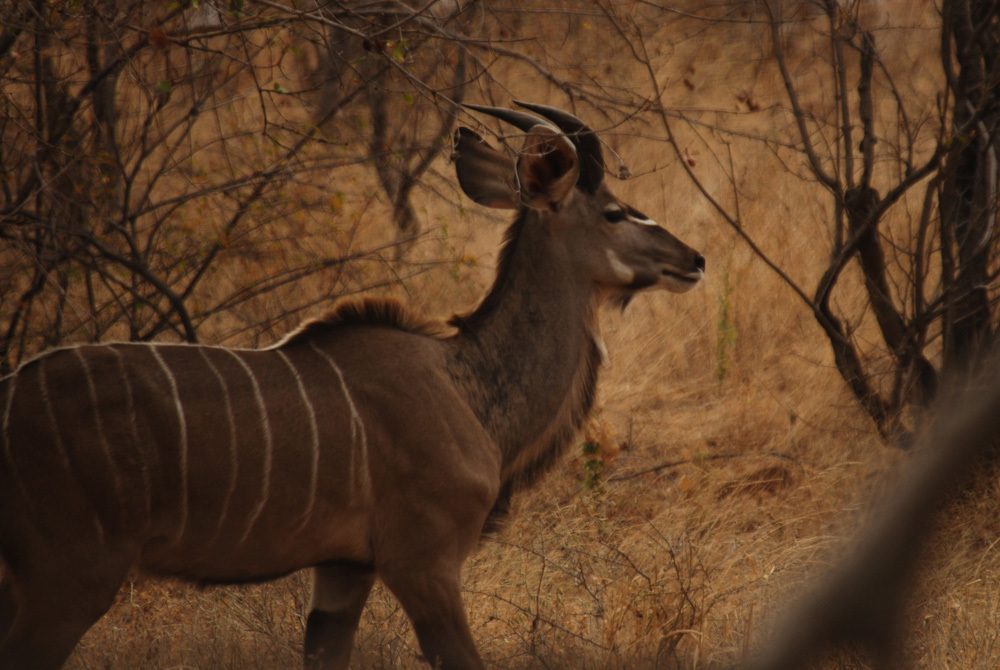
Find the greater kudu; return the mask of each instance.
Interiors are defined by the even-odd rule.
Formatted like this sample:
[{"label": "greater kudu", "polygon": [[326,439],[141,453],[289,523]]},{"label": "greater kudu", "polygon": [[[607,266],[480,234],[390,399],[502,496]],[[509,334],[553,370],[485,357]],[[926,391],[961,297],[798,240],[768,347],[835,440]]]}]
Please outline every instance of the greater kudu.
[{"label": "greater kudu", "polygon": [[345,668],[361,612],[376,576],[397,596],[413,624],[426,660],[440,668],[481,668],[460,595],[460,567],[485,530],[505,512],[512,493],[533,481],[555,461],[589,411],[604,349],[597,323],[598,306],[611,298],[624,305],[635,292],[655,288],[685,292],[703,277],[704,258],[606,190],[600,140],[578,118],[550,107],[522,105],[538,114],[474,107],[518,126],[526,137],[515,164],[467,128],[457,131],[454,158],[462,190],[481,205],[518,210],[503,247],[495,282],[477,310],[450,320],[451,332],[412,316],[395,303],[376,300],[344,304],[264,350],[172,344],[98,344],[54,350],[27,363],[0,384],[0,552],[6,565],[0,592],[0,668],[58,668],[87,629],[106,611],[130,568],[206,582],[263,580],[307,567],[314,568],[314,591],[304,644],[307,667]]}]

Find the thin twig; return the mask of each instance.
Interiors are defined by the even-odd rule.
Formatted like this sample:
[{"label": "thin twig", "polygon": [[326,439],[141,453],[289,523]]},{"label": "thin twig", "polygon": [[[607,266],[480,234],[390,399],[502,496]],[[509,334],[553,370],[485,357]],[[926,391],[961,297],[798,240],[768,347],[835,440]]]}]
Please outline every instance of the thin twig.
[{"label": "thin twig", "polygon": [[607,483],[630,480],[640,476],[683,465],[699,463],[707,461],[723,460],[763,456],[778,458],[792,462],[800,466],[805,467],[804,463],[799,459],[784,453],[773,451],[763,451],[761,452],[736,452],[712,454],[669,461],[638,471],[620,474],[607,478]]}]

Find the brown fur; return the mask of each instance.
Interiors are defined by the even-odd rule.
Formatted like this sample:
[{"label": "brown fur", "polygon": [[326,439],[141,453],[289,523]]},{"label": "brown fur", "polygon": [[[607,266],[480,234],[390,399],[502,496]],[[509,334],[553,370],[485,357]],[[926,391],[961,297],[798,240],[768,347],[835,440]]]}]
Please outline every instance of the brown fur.
[{"label": "brown fur", "polygon": [[485,530],[495,527],[516,491],[534,482],[559,459],[592,407],[602,351],[597,316],[602,301],[648,287],[685,291],[702,277],[705,259],[664,230],[646,222],[606,219],[607,208],[619,205],[595,175],[585,188],[574,186],[577,159],[569,144],[552,130],[533,130],[559,153],[523,152],[517,169],[533,181],[529,198],[513,192],[510,162],[469,133],[459,133],[456,165],[463,190],[477,202],[520,208],[506,235],[495,282],[477,310],[445,324],[417,317],[393,300],[371,298],[343,303],[324,316],[306,323],[275,346],[259,350],[172,344],[103,344],[70,348],[39,357],[0,384],[0,553],[7,565],[0,588],[0,668],[59,668],[80,637],[110,606],[127,572],[133,568],[205,582],[247,582],[310,567],[314,570],[312,606],[306,626],[305,663],[312,669],[346,669],[363,606],[376,577],[396,596],[412,622],[424,656],[442,670],[482,668],[461,597],[461,567]]}]

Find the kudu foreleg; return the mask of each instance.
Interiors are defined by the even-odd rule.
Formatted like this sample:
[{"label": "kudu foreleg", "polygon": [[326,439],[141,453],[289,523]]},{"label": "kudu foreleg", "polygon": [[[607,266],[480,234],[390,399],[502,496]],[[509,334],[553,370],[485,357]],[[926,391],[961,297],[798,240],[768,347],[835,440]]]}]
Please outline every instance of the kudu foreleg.
[{"label": "kudu foreleg", "polygon": [[0,582],[0,616],[5,618],[13,613],[6,636],[0,643],[0,670],[56,670],[63,665],[87,630],[111,607],[136,553],[130,548],[122,548],[105,545],[102,556],[98,556],[88,551],[77,553],[68,551],[58,556],[33,554],[8,571]]},{"label": "kudu foreleg", "polygon": [[305,641],[305,667],[309,670],[342,670],[348,667],[353,642],[363,608],[374,583],[375,573],[371,566],[351,564],[329,564],[315,567],[311,610],[307,621]]},{"label": "kudu foreleg", "polygon": [[110,606],[118,586],[102,599],[101,605],[90,602],[81,603],[73,597],[28,599],[20,604],[7,636],[0,645],[0,670],[56,670],[62,666],[82,636]]},{"label": "kudu foreleg", "polygon": [[412,623],[425,659],[436,670],[481,670],[483,666],[470,631],[460,590],[460,567],[450,571],[425,570],[401,571],[379,576],[400,602]]},{"label": "kudu foreleg", "polygon": [[6,577],[0,576],[0,644],[1,646],[12,627],[17,611],[17,604],[14,595],[11,580]]}]

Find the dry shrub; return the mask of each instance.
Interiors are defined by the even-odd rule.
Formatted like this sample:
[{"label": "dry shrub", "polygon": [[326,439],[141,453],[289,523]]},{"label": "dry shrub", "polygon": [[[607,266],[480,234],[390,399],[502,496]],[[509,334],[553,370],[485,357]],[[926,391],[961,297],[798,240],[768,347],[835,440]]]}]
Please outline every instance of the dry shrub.
[{"label": "dry shrub", "polygon": [[[484,544],[465,566],[465,595],[475,636],[488,665],[505,668],[714,668],[743,659],[796,588],[834,561],[847,533],[864,519],[870,500],[887,485],[903,456],[884,448],[833,368],[829,348],[799,299],[718,222],[642,115],[620,127],[608,119],[590,119],[639,177],[611,188],[705,254],[709,273],[702,287],[685,296],[639,295],[623,315],[608,309],[601,319],[611,357],[599,387],[599,419],[610,427],[600,439],[613,441],[597,486],[588,488],[581,446],[536,488],[517,499],[508,526]],[[285,668],[299,663],[310,577],[301,573],[268,585],[205,589],[144,579],[126,585],[110,613],[88,634],[70,662],[70,668]],[[935,567],[911,609],[912,653],[916,667],[996,667],[999,573],[996,483],[984,483],[958,508],[929,562]],[[747,131],[772,119],[767,107],[784,104],[780,81],[762,61],[760,26],[672,22],[658,31],[650,28],[658,77],[672,106],[709,119],[760,108],[741,122]],[[474,307],[491,279],[505,216],[475,210],[455,189],[450,166],[440,159],[430,170],[427,191],[415,195],[415,208],[432,233],[407,256],[413,267],[450,260],[391,289],[417,309],[440,317]],[[827,212],[816,202],[814,186],[786,173],[773,154],[737,140],[733,146],[742,164],[736,184],[744,219],[772,256],[796,278],[815,278]],[[549,3],[512,4],[498,30],[497,39],[524,39],[524,50],[560,74],[583,72],[618,92],[647,89],[640,69],[600,33],[600,16],[543,12]],[[405,616],[392,596],[377,586],[362,617],[353,668],[420,667],[419,651]],[[499,63],[480,91],[508,104],[500,83],[516,97],[563,105],[566,98],[525,63]],[[359,171],[337,187],[355,197],[351,207],[374,241],[385,239],[390,207],[376,196],[374,178]],[[212,331],[241,340],[241,326],[271,316],[276,326],[255,335],[265,344],[287,327],[283,297],[278,294]],[[705,137],[681,138],[709,185],[726,186],[722,172],[713,170]],[[885,31],[886,58],[921,63],[906,32]],[[836,295],[840,310],[858,316],[857,327],[872,327],[855,292],[859,279]],[[720,320],[733,327],[729,368],[718,376]],[[808,80],[812,49],[798,44],[802,81]],[[293,288],[319,299],[327,287],[309,281]],[[807,102],[818,110],[829,102],[820,86]],[[925,7],[902,16],[902,21],[926,20]],[[351,271],[366,276],[381,269],[357,265]],[[222,272],[243,272],[250,262]]]}]

